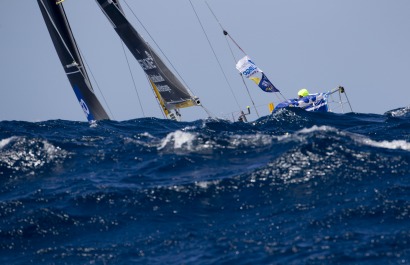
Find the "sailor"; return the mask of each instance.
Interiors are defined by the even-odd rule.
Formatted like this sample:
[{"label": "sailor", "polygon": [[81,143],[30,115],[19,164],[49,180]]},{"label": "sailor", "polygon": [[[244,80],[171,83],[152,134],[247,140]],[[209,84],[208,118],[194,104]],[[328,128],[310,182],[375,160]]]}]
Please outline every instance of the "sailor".
[{"label": "sailor", "polygon": [[304,88],[298,91],[298,97],[299,99],[305,97],[309,95],[309,93],[307,89],[305,88]]},{"label": "sailor", "polygon": [[251,107],[247,106],[248,113],[244,113],[241,109],[240,117],[239,115],[238,121],[243,122],[248,122],[248,119],[247,121],[246,115],[250,115],[250,108]]},{"label": "sailor", "polygon": [[241,114],[238,119],[239,122],[247,122],[247,120],[246,115],[248,114],[246,114],[242,111],[241,110]]}]

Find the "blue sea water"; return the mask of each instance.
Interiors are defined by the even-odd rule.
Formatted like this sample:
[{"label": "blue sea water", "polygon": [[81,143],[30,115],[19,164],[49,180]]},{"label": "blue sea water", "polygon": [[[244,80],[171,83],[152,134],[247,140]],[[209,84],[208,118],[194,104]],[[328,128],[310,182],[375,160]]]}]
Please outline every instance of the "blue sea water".
[{"label": "blue sea water", "polygon": [[410,264],[410,108],[400,108],[381,115],[352,113],[343,114],[303,112],[296,109],[284,110],[251,123],[235,123],[219,120],[202,120],[182,123],[152,118],[138,119],[120,122],[103,121],[92,127],[88,123],[59,120],[40,122],[0,121],[0,264]]}]

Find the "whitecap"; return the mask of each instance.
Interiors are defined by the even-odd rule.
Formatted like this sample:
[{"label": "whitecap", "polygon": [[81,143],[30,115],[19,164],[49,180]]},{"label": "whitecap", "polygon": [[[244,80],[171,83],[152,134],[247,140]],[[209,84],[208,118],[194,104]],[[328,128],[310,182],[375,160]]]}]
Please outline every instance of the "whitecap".
[{"label": "whitecap", "polygon": [[407,106],[407,107],[394,110],[387,112],[389,114],[393,117],[400,117],[405,115],[410,112],[410,106]]},{"label": "whitecap", "polygon": [[233,148],[242,147],[257,147],[270,146],[272,143],[274,137],[267,135],[261,134],[257,133],[259,134],[249,135],[235,135],[231,136],[230,142],[230,146]]},{"label": "whitecap", "polygon": [[199,181],[195,182],[195,185],[200,188],[204,189],[208,189],[209,187],[218,185],[220,182],[220,180],[214,180],[212,181]]},{"label": "whitecap", "polygon": [[329,126],[317,126],[315,125],[309,128],[304,128],[297,132],[299,133],[308,134],[313,132],[322,131],[327,131],[336,132],[337,130],[336,128]]},{"label": "whitecap", "polygon": [[12,137],[7,138],[0,141],[0,150],[4,148],[6,146],[11,142],[17,139],[17,137],[16,136],[12,136]]},{"label": "whitecap", "polygon": [[1,141],[1,149],[8,145],[7,149],[0,151],[0,163],[11,169],[21,171],[28,171],[37,169],[47,164],[62,162],[70,153],[52,144],[45,140],[33,139],[29,139],[22,137],[10,137],[12,138],[5,139]]},{"label": "whitecap", "polygon": [[404,140],[382,141],[379,142],[377,141],[372,140],[368,138],[359,138],[355,140],[362,144],[368,145],[370,146],[388,149],[399,149],[407,151],[410,151],[410,143]]},{"label": "whitecap", "polygon": [[180,131],[181,130],[177,130],[177,131],[170,133],[162,140],[160,145],[157,150],[163,150],[166,146],[173,145],[174,150],[175,149],[181,149],[183,148],[188,150],[192,150],[193,148],[193,142],[196,138],[196,135],[192,133]]}]

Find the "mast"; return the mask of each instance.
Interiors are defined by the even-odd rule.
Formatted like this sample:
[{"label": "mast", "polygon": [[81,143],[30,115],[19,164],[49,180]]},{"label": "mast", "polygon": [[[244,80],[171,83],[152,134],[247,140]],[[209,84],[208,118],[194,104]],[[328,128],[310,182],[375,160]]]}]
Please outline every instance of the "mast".
[{"label": "mast", "polygon": [[87,73],[77,45],[72,32],[61,1],[53,0],[37,0],[43,17],[56,50],[66,74],[71,84],[77,98],[89,122],[97,120],[109,119],[109,117],[94,93],[90,80]]},{"label": "mast", "polygon": [[[139,63],[150,81],[153,89],[158,98],[163,112],[170,119],[178,119],[179,114],[178,109],[188,107],[201,105],[199,99],[193,95],[189,89],[180,81],[157,54],[134,28],[126,18],[118,0],[96,0],[96,1],[112,25],[119,36]],[[175,115],[169,111],[175,110]]]}]

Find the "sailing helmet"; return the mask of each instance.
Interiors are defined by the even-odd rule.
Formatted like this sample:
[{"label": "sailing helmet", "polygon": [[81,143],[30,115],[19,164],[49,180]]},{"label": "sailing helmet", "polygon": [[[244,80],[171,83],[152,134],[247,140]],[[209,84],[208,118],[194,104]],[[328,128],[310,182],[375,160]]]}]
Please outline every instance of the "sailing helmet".
[{"label": "sailing helmet", "polygon": [[301,97],[305,97],[309,95],[309,93],[307,89],[304,88],[298,91],[298,96]]}]

